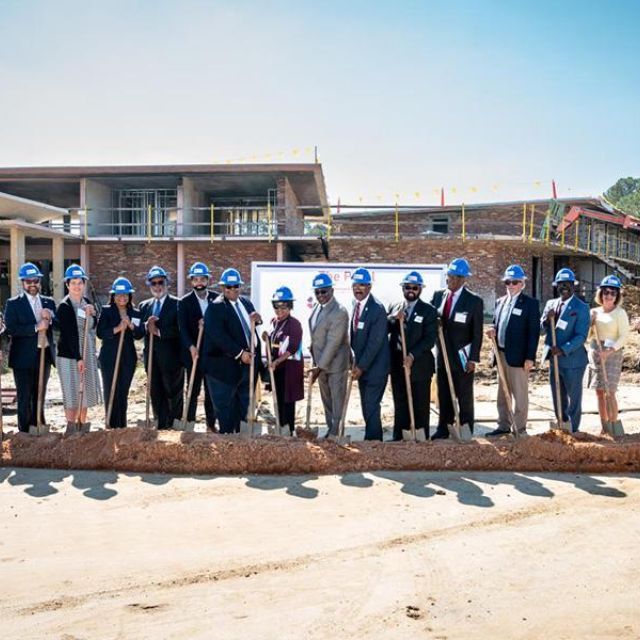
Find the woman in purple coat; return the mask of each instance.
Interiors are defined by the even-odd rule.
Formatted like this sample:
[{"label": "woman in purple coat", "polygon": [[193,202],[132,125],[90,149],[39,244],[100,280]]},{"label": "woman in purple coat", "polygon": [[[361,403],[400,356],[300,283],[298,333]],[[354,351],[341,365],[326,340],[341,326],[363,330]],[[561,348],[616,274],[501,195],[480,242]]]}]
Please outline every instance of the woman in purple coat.
[{"label": "woman in purple coat", "polygon": [[272,298],[272,305],[276,315],[271,322],[271,330],[269,336],[272,348],[271,356],[276,388],[275,391],[281,427],[287,425],[292,435],[295,429],[295,402],[304,398],[304,365],[302,355],[302,327],[300,322],[291,315],[294,299],[290,288],[283,286],[276,290]]}]

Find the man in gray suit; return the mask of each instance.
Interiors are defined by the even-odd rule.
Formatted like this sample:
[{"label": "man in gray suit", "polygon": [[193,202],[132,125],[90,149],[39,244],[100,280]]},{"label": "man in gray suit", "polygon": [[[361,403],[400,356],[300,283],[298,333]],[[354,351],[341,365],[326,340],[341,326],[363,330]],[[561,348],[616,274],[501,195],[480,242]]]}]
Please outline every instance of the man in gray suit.
[{"label": "man in gray suit", "polygon": [[309,322],[311,341],[311,352],[314,364],[312,371],[313,380],[318,380],[328,431],[325,437],[337,435],[346,391],[347,379],[351,356],[349,340],[349,313],[334,297],[333,282],[328,274],[320,273],[313,280],[313,287],[317,302],[312,311]]}]

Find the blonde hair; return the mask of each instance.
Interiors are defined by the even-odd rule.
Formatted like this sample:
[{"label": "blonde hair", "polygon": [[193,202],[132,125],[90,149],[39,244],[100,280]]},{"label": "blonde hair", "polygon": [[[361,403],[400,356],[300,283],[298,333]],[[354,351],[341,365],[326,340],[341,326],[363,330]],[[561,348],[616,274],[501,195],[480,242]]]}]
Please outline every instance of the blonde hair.
[{"label": "blonde hair", "polygon": [[[595,303],[599,306],[603,306],[602,295],[602,287],[598,287],[594,299]],[[622,299],[622,293],[621,289],[618,289],[616,295],[614,306],[617,307],[621,303]],[[606,288],[612,288],[611,286]]]}]

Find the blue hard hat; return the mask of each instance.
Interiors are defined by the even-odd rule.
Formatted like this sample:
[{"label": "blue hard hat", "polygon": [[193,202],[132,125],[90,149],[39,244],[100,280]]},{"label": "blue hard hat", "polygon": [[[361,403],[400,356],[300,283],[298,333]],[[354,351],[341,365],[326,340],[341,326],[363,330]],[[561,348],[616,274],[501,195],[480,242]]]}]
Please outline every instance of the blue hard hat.
[{"label": "blue hard hat", "polygon": [[447,274],[452,276],[467,277],[471,275],[470,267],[467,261],[463,258],[454,258],[450,263],[447,268]]},{"label": "blue hard hat", "polygon": [[238,285],[242,285],[244,284],[241,278],[239,271],[233,268],[228,268],[223,271],[219,283],[218,284],[223,286]]},{"label": "blue hard hat", "polygon": [[601,280],[599,287],[608,287],[620,289],[622,288],[622,284],[620,280],[617,276],[613,275],[609,275]]},{"label": "blue hard hat", "polygon": [[39,269],[35,264],[29,262],[24,264],[20,267],[18,276],[20,280],[28,279],[33,278],[42,278],[43,276]]},{"label": "blue hard hat", "polygon": [[210,272],[206,264],[200,262],[196,262],[189,268],[188,275],[189,278],[200,276],[210,277]]},{"label": "blue hard hat", "polygon": [[165,278],[163,279],[168,280],[168,276],[166,271],[160,266],[154,265],[149,271],[146,277],[146,284],[149,285],[152,279],[160,277]]},{"label": "blue hard hat", "polygon": [[331,288],[335,285],[330,275],[324,273],[320,273],[315,276],[313,280],[312,285],[314,289],[327,288]]},{"label": "blue hard hat", "polygon": [[526,280],[526,275],[522,267],[516,264],[508,266],[504,272],[502,280]]},{"label": "blue hard hat", "polygon": [[64,281],[67,282],[72,279],[80,278],[87,281],[88,277],[85,271],[81,266],[76,264],[72,264],[65,270]]},{"label": "blue hard hat", "polygon": [[416,284],[422,286],[425,284],[421,275],[418,271],[411,271],[405,275],[403,279],[400,284],[402,285],[407,284]]},{"label": "blue hard hat", "polygon": [[112,294],[130,294],[135,291],[132,286],[131,282],[125,277],[120,277],[115,279],[112,285],[110,292]]},{"label": "blue hard hat", "polygon": [[565,282],[569,282],[575,284],[579,281],[576,280],[574,272],[568,268],[561,268],[556,274],[553,282],[552,283],[554,286],[560,283]]},{"label": "blue hard hat", "polygon": [[292,291],[289,287],[285,286],[281,286],[275,291],[272,297],[272,302],[289,301],[294,301],[295,299]]},{"label": "blue hard hat", "polygon": [[370,285],[372,282],[371,273],[365,268],[360,267],[354,271],[351,277],[352,284],[359,284]]}]

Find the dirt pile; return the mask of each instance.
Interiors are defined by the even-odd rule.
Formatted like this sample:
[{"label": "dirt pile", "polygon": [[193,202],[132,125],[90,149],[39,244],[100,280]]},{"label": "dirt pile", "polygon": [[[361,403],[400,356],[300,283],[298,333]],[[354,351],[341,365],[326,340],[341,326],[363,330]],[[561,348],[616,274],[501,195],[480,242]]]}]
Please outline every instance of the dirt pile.
[{"label": "dirt pile", "polygon": [[627,436],[620,442],[584,434],[571,435],[560,432],[550,432],[515,442],[505,439],[495,442],[480,439],[469,444],[459,445],[450,442],[402,443],[357,442],[347,447],[330,442],[265,436],[252,439],[196,433],[161,432],[133,429],[102,431],[68,436],[53,434],[37,438],[18,433],[9,436],[2,442],[2,465],[8,466],[66,469],[85,469],[142,472],[230,475],[261,474],[327,474],[383,470],[429,470],[615,473],[640,471],[640,434]]}]

